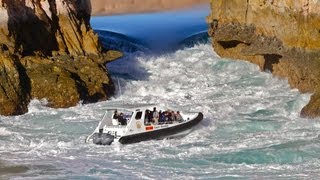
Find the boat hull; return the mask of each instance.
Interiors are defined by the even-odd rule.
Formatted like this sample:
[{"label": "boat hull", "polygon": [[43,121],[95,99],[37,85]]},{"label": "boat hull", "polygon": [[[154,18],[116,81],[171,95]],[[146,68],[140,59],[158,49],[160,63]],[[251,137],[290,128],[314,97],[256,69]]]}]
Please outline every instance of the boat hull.
[{"label": "boat hull", "polygon": [[151,131],[137,134],[125,136],[122,136],[119,140],[120,143],[123,144],[127,144],[139,142],[147,140],[158,139],[162,139],[175,134],[182,132],[191,128],[199,123],[203,119],[203,115],[202,113],[198,113],[198,116],[192,120],[191,120],[188,122],[177,125],[172,127],[156,130]]}]

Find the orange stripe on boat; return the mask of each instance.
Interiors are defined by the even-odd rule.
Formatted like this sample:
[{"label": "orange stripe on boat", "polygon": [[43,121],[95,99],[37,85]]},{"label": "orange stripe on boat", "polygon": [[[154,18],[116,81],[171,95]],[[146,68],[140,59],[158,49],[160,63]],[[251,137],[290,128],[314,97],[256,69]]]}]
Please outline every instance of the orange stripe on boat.
[{"label": "orange stripe on boat", "polygon": [[147,131],[152,130],[155,128],[152,126],[146,126],[146,128],[145,128]]}]

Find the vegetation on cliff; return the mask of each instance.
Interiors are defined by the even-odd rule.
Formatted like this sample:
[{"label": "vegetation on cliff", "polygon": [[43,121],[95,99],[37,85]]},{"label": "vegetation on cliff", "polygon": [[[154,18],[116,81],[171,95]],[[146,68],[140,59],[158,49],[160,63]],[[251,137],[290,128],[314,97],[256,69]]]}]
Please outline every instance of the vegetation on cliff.
[{"label": "vegetation on cliff", "polygon": [[91,28],[89,23],[91,10],[89,0],[56,0],[52,1],[48,0],[28,0],[24,1],[16,0],[0,0],[0,109],[0,114],[5,115],[13,115],[25,113],[30,99],[36,98],[40,99],[44,98],[48,99],[48,105],[52,107],[68,107],[76,105],[82,99],[85,103],[108,99],[114,93],[114,87],[105,67],[105,63],[120,57],[122,54],[115,51],[103,51],[97,36]]},{"label": "vegetation on cliff", "polygon": [[243,0],[211,0],[212,13],[207,19],[210,26],[209,33],[212,37],[214,49],[220,56],[246,60],[259,65],[262,70],[267,70],[280,77],[288,78],[289,83],[292,87],[297,88],[302,92],[309,92],[314,93],[308,105],[304,107],[301,113],[302,116],[315,117],[320,116],[320,37],[320,13],[320,2],[316,1],[302,0],[298,1],[294,0],[261,0],[257,1]]}]

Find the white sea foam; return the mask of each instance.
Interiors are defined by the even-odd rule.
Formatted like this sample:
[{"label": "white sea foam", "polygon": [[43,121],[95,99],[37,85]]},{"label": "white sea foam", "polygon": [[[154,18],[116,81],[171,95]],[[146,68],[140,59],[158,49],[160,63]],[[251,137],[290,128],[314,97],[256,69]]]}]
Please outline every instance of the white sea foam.
[{"label": "white sea foam", "polygon": [[0,136],[7,136],[12,134],[12,132],[3,127],[0,127]]},{"label": "white sea foam", "polygon": [[[272,180],[282,173],[295,172],[290,177],[300,177],[300,173],[309,173],[302,169],[308,167],[315,169],[312,174],[320,173],[319,163],[316,156],[320,148],[317,144],[317,137],[320,127],[316,121],[299,118],[299,111],[307,102],[310,96],[302,94],[290,88],[286,80],[276,78],[268,73],[261,72],[257,66],[244,62],[219,58],[212,50],[211,46],[202,44],[162,56],[139,56],[126,64],[126,60],[122,64],[131,79],[126,76],[115,76],[115,83],[119,79],[122,92],[110,101],[64,109],[52,109],[44,106],[44,102],[34,100],[30,105],[28,114],[0,121],[0,125],[10,126],[10,130],[1,128],[0,133],[8,131],[15,135],[0,142],[7,148],[0,148],[2,159],[19,163],[37,165],[53,164],[55,175],[42,176],[38,174],[50,174],[50,167],[42,167],[41,172],[37,170],[32,176],[43,178],[59,177],[63,179],[68,179],[76,177],[123,178],[144,179],[161,177],[165,179],[172,178],[176,179],[180,178],[241,177],[245,178],[261,176]],[[106,147],[83,143],[85,138],[93,131],[102,116],[106,107],[124,102],[132,103],[160,103],[184,111],[200,111],[204,113],[204,120],[187,136],[175,139],[156,140],[127,145],[116,144]],[[146,73],[137,75],[137,66]],[[109,64],[109,68],[122,66],[116,63]]]}]

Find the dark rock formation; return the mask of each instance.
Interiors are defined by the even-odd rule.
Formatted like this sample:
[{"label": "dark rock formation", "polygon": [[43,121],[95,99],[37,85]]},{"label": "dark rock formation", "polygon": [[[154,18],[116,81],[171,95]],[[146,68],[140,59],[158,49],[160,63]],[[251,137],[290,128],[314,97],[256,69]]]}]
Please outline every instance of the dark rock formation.
[{"label": "dark rock formation", "polygon": [[15,115],[24,113],[27,111],[27,107],[30,97],[30,81],[28,77],[24,68],[17,57],[13,55],[9,55],[8,53],[0,53],[0,113],[7,115]]},{"label": "dark rock formation", "polygon": [[308,105],[303,108],[301,115],[309,117],[318,117],[320,114],[320,62],[320,2],[316,1],[302,0],[260,0],[256,1],[246,0],[211,0],[212,14],[207,18],[210,28],[209,33],[212,37],[213,47],[218,54],[223,57],[246,60],[259,65],[262,70],[267,70],[278,76],[287,78],[291,86],[298,89],[302,92],[309,92],[314,93]]},{"label": "dark rock formation", "polygon": [[76,105],[81,100],[87,103],[106,99],[112,95],[114,90],[113,84],[105,68],[105,63],[120,57],[121,53],[114,51],[103,51],[97,36],[91,28],[89,23],[91,10],[90,0],[0,0],[0,110],[0,114],[5,115],[13,115],[27,112],[27,106],[31,98],[47,98],[50,107],[68,107]]}]

